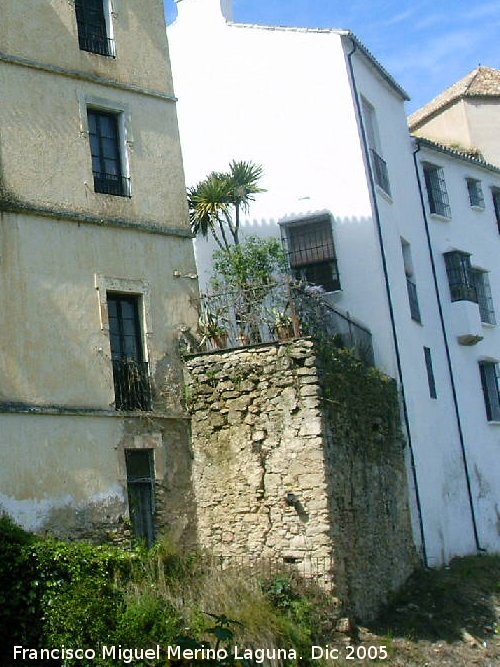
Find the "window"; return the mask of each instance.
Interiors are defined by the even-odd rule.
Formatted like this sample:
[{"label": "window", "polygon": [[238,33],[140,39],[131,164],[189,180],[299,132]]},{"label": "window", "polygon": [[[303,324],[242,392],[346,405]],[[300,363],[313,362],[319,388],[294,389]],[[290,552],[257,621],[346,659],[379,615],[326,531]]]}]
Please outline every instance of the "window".
[{"label": "window", "polygon": [[106,56],[115,56],[114,41],[110,35],[112,26],[111,21],[111,17],[110,4],[109,0],[75,0],[75,9],[78,33],[79,45],[80,49],[89,52]]},{"label": "window", "polygon": [[471,178],[467,178],[466,180],[469,198],[470,206],[473,207],[484,209],[485,204],[481,184],[479,180]]},{"label": "window", "polygon": [[331,221],[330,217],[326,218],[287,224],[285,228],[288,244],[289,260],[293,275],[297,278],[305,280],[310,283],[321,286],[328,292],[341,289],[333,240]]},{"label": "window", "polygon": [[127,477],[127,487],[129,503],[129,510],[133,533],[136,539],[145,541],[147,546],[151,546],[154,541],[154,469],[153,450],[147,449],[125,450]]},{"label": "window", "polygon": [[424,346],[424,356],[427,373],[429,389],[429,394],[431,398],[436,399],[437,396],[434,373],[433,370],[431,352],[430,348]]},{"label": "window", "polygon": [[497,225],[498,230],[500,233],[500,190],[493,190],[492,193],[494,208]]},{"label": "window", "polygon": [[476,291],[481,320],[483,323],[496,324],[496,321],[488,274],[489,273],[483,270],[474,268],[472,271],[472,275]]},{"label": "window", "polygon": [[443,169],[432,164],[426,163],[423,169],[428,198],[430,212],[445,217],[451,217],[451,211],[450,209]]},{"label": "window", "polygon": [[370,156],[371,163],[375,182],[386,194],[391,195],[390,186],[386,162],[384,160],[381,155],[381,149],[376,116],[374,108],[366,99],[362,98],[362,112],[366,135]]},{"label": "window", "polygon": [[401,240],[402,252],[403,256],[404,268],[406,276],[407,289],[411,315],[412,319],[421,324],[421,317],[418,299],[416,284],[414,276],[410,244],[402,238]]},{"label": "window", "polygon": [[478,299],[470,261],[470,254],[458,251],[453,251],[444,254],[451,298],[452,301],[469,301],[477,303]]},{"label": "window", "polygon": [[139,297],[135,295],[108,293],[107,300],[109,331],[115,393],[115,406],[117,410],[140,410],[147,411],[152,409],[152,398],[148,367],[148,363],[144,359],[141,330],[139,315]]},{"label": "window", "polygon": [[482,386],[484,397],[486,412],[488,421],[500,421],[500,408],[499,381],[498,364],[494,362],[482,361],[479,365]]},{"label": "window", "polygon": [[128,178],[123,175],[123,158],[121,150],[119,124],[119,114],[91,109],[87,109],[88,125],[94,183],[94,191],[100,193],[121,196],[130,196],[130,183]]}]

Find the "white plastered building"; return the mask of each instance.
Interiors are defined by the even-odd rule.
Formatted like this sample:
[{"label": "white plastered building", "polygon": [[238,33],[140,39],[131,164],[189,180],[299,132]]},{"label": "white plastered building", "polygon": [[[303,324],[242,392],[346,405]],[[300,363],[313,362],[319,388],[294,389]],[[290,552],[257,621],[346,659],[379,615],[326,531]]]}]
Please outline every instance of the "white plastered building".
[{"label": "white plastered building", "polygon": [[[326,282],[331,302],[372,331],[376,365],[399,380],[416,544],[429,565],[438,565],[457,555],[499,549],[498,509],[500,505],[498,459],[500,428],[485,413],[478,361],[497,361],[500,350],[495,325],[480,322],[477,302],[464,306],[482,337],[473,347],[458,342],[454,311],[461,309],[450,301],[443,253],[455,249],[472,252],[476,267],[489,272],[493,300],[500,299],[500,281],[492,258],[500,239],[494,228],[477,235],[469,229],[469,215],[479,227],[481,214],[471,209],[458,184],[466,188],[463,176],[483,180],[487,173],[488,189],[500,186],[498,171],[421,142],[420,151],[408,132],[404,106],[407,94],[350,31],[245,25],[233,22],[231,0],[182,0],[178,5],[178,16],[168,32],[187,185],[194,185],[212,171],[225,170],[232,159],[251,160],[263,166],[266,192],[258,196],[244,225],[244,235],[288,236],[288,242],[308,245],[307,230],[335,247],[322,255],[323,264],[295,267]],[[457,193],[451,192],[454,219],[435,228],[428,209],[424,175],[419,184],[415,169],[422,159],[432,161],[437,154],[437,166],[448,161]],[[195,249],[202,290],[208,283],[213,245],[198,239]],[[476,244],[485,245],[483,254],[476,250]],[[461,218],[460,207],[468,214]]]}]

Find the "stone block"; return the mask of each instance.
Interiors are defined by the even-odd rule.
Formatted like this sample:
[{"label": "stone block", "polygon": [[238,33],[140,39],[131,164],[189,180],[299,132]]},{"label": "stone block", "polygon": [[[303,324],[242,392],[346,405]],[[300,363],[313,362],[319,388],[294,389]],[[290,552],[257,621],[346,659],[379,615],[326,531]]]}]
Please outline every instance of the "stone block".
[{"label": "stone block", "polygon": [[317,418],[313,418],[303,422],[299,430],[299,436],[318,436],[322,434],[322,429],[323,429],[321,420]]}]

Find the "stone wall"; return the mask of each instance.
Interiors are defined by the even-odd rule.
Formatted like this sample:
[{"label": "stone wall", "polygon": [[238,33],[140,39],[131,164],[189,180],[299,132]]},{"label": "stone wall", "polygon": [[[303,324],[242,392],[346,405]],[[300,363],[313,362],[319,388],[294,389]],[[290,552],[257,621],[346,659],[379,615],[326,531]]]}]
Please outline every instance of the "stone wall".
[{"label": "stone wall", "polygon": [[[414,564],[402,446],[395,416],[397,402],[392,384],[354,360],[353,382],[360,383],[356,373],[365,373],[365,384],[379,391],[382,403],[350,411],[346,378],[338,382],[338,397],[331,382],[336,380],[330,369],[343,362],[324,363],[310,339],[192,356],[186,363],[187,396],[192,415],[193,461],[193,482],[197,505],[198,542],[223,557],[295,563],[304,572],[320,565],[321,581],[343,602],[347,611],[363,618],[373,615],[390,590],[404,581]],[[392,406],[388,413],[384,392],[391,394]]]}]

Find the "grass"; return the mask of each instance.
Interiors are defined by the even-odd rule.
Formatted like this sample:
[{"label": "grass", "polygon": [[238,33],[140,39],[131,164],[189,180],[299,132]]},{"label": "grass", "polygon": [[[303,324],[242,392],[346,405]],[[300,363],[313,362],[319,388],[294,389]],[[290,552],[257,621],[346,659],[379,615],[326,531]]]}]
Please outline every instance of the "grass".
[{"label": "grass", "polygon": [[432,570],[422,570],[415,573],[372,629],[378,632],[396,634],[412,639],[441,640],[451,642],[462,639],[464,630],[479,639],[488,639],[497,627],[496,607],[497,599],[500,594],[500,556],[482,556],[454,559],[448,567]]},{"label": "grass", "polygon": [[[296,649],[298,653],[308,657],[312,643],[325,643],[333,630],[338,611],[328,595],[316,586],[289,572],[268,572],[265,567],[221,569],[220,563],[203,554],[182,555],[169,541],[164,541],[137,559],[130,574],[117,585],[125,592],[126,610],[123,627],[139,640],[147,623],[160,644],[172,643],[172,637],[184,636],[213,646],[215,634],[209,630],[214,626],[214,617],[231,619],[238,622],[231,625],[232,640],[227,646],[236,645],[251,649]],[[159,636],[160,626],[153,628],[155,612],[168,620],[170,633],[170,641],[166,641],[167,635]],[[314,661],[319,667],[323,661]],[[310,664],[304,659],[303,665]]]},{"label": "grass", "polygon": [[[364,645],[387,645],[388,658],[379,663],[392,667],[498,667],[500,663],[500,556],[489,556],[457,558],[444,568],[418,571],[411,577],[405,586],[394,598],[378,619],[366,628],[359,628],[356,641]],[[343,663],[339,661],[338,666],[364,664],[359,662]]]}]

